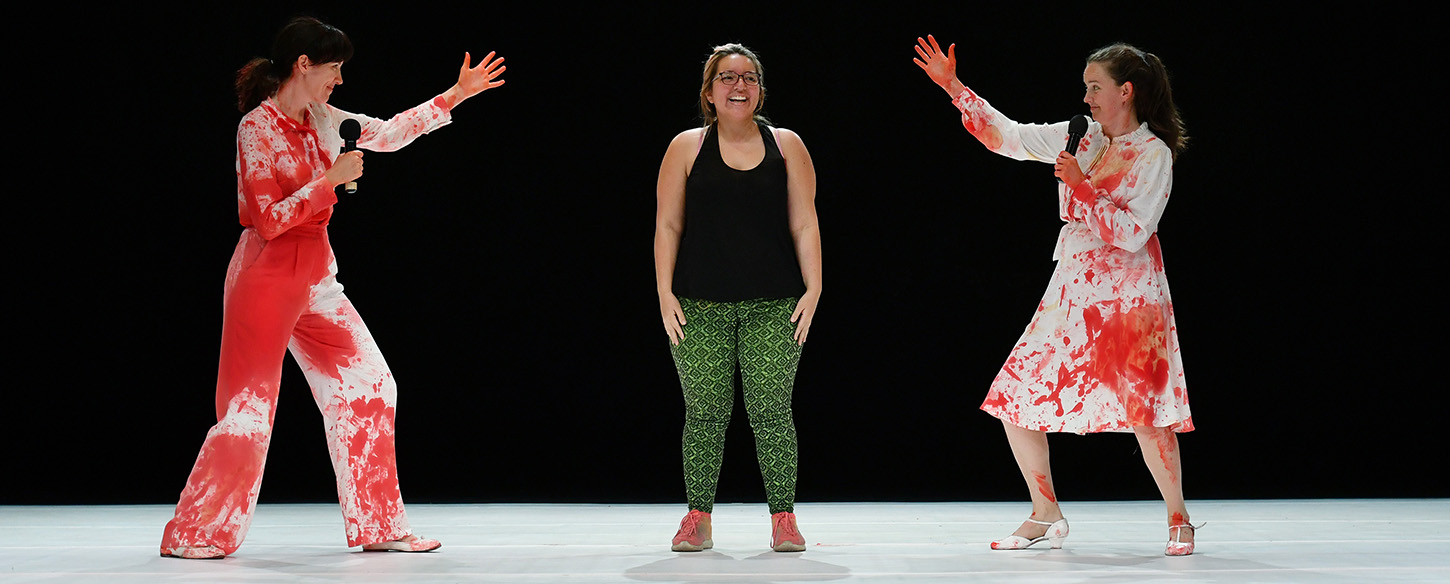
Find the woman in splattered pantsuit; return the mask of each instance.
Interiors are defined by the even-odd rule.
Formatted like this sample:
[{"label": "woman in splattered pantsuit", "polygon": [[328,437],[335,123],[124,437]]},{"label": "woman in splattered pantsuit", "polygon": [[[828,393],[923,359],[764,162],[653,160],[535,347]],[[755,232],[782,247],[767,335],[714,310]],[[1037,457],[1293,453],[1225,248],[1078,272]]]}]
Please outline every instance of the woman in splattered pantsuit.
[{"label": "woman in splattered pantsuit", "polygon": [[209,431],[161,544],[161,555],[185,558],[219,558],[234,552],[244,540],[257,500],[276,407],[284,353],[289,350],[303,369],[323,418],[349,544],[370,551],[430,551],[442,544],[411,533],[399,490],[394,449],[395,382],[377,346],[336,279],[337,269],[325,229],[338,199],[333,189],[362,175],[362,151],[340,154],[339,125],[350,119],[361,123],[360,149],[393,151],[450,122],[452,109],[465,99],[504,83],[496,78],[504,69],[491,53],[473,68],[466,53],[457,84],[436,98],[385,121],[342,111],[326,104],[334,87],[342,83],[341,66],[352,54],[351,43],[342,31],[311,18],[296,18],[279,31],[270,59],[255,58],[238,73],[237,90],[243,117],[237,131],[238,211],[243,230],[225,280],[224,318],[216,395],[217,424]]}]

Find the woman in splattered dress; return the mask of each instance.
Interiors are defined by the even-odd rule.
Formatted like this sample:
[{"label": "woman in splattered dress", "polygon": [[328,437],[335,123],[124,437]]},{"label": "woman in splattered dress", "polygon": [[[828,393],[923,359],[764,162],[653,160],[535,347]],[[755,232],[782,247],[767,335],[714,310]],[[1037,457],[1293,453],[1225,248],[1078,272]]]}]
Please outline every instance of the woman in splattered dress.
[{"label": "woman in splattered dress", "polygon": [[193,559],[220,558],[234,552],[242,543],[256,505],[277,402],[284,353],[289,349],[304,371],[324,420],[349,546],[362,546],[365,551],[431,551],[442,544],[412,534],[400,496],[394,448],[396,385],[379,349],[340,285],[326,227],[338,198],[333,189],[363,175],[362,151],[338,155],[342,142],[338,129],[346,119],[360,122],[359,148],[391,152],[450,122],[452,110],[463,100],[503,84],[501,60],[490,54],[473,68],[466,53],[457,84],[435,98],[386,121],[341,111],[327,104],[334,87],[342,83],[341,66],[352,54],[352,44],[342,31],[309,17],[293,19],[277,34],[270,59],[256,58],[239,71],[236,86],[243,117],[237,130],[237,199],[242,233],[230,264],[224,287],[224,318],[216,397],[217,423],[208,433],[161,543],[161,555]]},{"label": "woman in splattered dress", "polygon": [[1163,64],[1155,55],[1121,43],[1102,48],[1089,55],[1083,76],[1092,122],[1077,144],[1066,144],[1069,124],[1020,124],[1004,116],[957,79],[954,44],[944,53],[933,38],[918,39],[916,63],[952,97],[967,130],[994,152],[1016,159],[1052,163],[1061,182],[1058,197],[1063,226],[1054,255],[1058,265],[1032,320],[990,388],[981,409],[1001,419],[1034,505],[1031,517],[1011,536],[992,542],[992,549],[1023,549],[1045,540],[1056,549],[1069,532],[1056,498],[1049,464],[1046,432],[1133,431],[1167,506],[1169,531],[1166,555],[1189,555],[1194,549],[1194,531],[1183,499],[1177,433],[1193,430],[1157,227],[1171,191],[1173,163],[1187,140]]}]

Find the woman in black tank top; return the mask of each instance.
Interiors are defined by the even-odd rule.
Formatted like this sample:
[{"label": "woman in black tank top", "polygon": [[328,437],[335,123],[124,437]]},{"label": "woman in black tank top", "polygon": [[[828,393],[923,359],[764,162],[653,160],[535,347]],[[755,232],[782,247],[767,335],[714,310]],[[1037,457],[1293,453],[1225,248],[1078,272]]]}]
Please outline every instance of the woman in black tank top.
[{"label": "woman in black tank top", "polygon": [[698,551],[712,547],[710,518],[734,393],[735,368],[738,362],[745,400],[772,516],[772,550],[805,551],[793,512],[797,459],[796,439],[790,404],[795,372],[821,291],[821,248],[814,203],[815,175],[808,151],[795,133],[770,127],[760,114],[764,99],[763,70],[755,54],[739,44],[718,46],[705,65],[700,96],[704,127],[679,133],[670,143],[659,173],[655,261],[661,315],[687,404],[682,453],[689,510],[671,544],[674,551]]}]

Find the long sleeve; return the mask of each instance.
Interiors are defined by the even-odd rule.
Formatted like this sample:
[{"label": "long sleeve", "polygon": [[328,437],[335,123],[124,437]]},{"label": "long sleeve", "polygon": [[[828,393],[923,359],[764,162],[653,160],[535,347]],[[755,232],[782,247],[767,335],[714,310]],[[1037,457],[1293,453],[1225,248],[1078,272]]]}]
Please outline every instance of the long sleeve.
[{"label": "long sleeve", "polygon": [[[1157,229],[1157,225],[1171,192],[1172,180],[1172,154],[1157,138],[1151,138],[1147,148],[1140,149],[1127,148],[1109,153],[1101,171],[1085,179],[1072,189],[1069,213],[1075,218],[1082,220],[1095,235],[1107,243],[1131,252],[1140,250]],[[1114,159],[1129,163],[1115,165]]]},{"label": "long sleeve", "polygon": [[1067,135],[1068,122],[1050,124],[1020,124],[1003,115],[970,89],[966,88],[952,101],[961,113],[963,126],[990,150],[1017,160],[1030,160],[1052,163],[1064,148]]},{"label": "long sleeve", "polygon": [[[306,222],[318,213],[331,207],[337,200],[334,190],[320,170],[314,173],[311,165],[293,155],[286,135],[279,133],[262,118],[249,116],[240,123],[237,135],[237,166],[239,205],[242,210],[244,224],[254,227],[262,237],[269,240],[295,226]],[[284,183],[296,184],[302,180],[306,181],[299,189],[285,188]],[[279,176],[281,172],[292,176]]]},{"label": "long sleeve", "polygon": [[335,158],[337,149],[341,144],[337,131],[344,119],[355,119],[361,124],[361,132],[358,142],[358,148],[378,152],[388,152],[395,151],[409,144],[421,136],[451,123],[451,112],[441,95],[429,101],[384,120],[364,115],[347,112],[328,105],[316,112],[326,117],[326,124],[332,130],[324,133],[323,138],[329,143],[331,155]]}]

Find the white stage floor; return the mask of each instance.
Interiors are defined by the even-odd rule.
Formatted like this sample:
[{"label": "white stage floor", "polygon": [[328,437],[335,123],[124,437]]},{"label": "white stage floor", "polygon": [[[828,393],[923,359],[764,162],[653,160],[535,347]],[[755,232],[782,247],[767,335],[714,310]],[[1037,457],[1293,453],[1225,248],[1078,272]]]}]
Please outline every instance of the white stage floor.
[{"label": "white stage floor", "polygon": [[159,539],[171,506],[0,506],[0,582],[133,583],[176,582],[459,582],[576,583],[635,582],[725,583],[814,581],[1052,583],[1093,582],[1336,582],[1450,582],[1450,500],[1407,500],[1190,501],[1194,520],[1209,523],[1198,535],[1198,553],[1185,559],[1162,556],[1166,532],[1161,502],[1089,502],[1064,504],[1072,530],[1062,550],[991,551],[986,542],[1012,532],[1030,509],[1027,503],[849,503],[797,505],[797,514],[809,551],[793,555],[768,551],[769,516],[764,505],[720,505],[713,513],[715,550],[688,554],[669,552],[668,544],[686,508],[680,505],[409,505],[410,519],[419,533],[444,541],[444,548],[431,554],[366,553],[345,547],[337,505],[261,505],[244,547],[225,560],[182,560],[158,557]]}]

